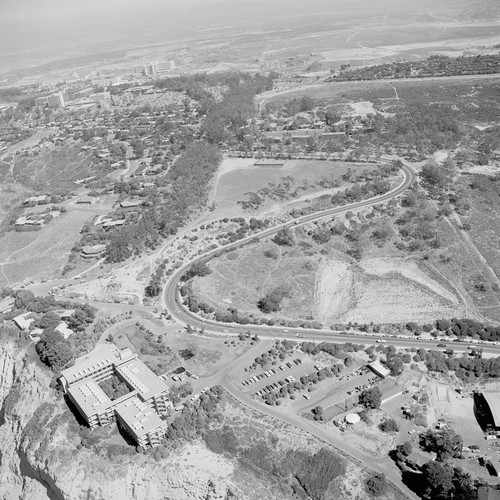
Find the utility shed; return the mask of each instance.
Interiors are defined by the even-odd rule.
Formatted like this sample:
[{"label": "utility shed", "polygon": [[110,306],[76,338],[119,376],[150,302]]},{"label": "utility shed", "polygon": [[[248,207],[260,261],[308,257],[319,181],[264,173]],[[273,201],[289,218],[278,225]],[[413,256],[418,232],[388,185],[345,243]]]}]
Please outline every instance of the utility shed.
[{"label": "utility shed", "polygon": [[382,378],[386,378],[390,373],[390,370],[381,363],[381,362],[377,360],[367,365],[369,369]]}]

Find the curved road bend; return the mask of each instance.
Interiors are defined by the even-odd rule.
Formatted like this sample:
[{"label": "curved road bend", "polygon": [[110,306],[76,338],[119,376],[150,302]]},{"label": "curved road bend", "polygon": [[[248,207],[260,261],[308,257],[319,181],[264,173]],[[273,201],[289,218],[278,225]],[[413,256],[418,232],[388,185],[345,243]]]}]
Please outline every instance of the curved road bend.
[{"label": "curved road bend", "polygon": [[385,194],[373,197],[362,201],[339,207],[335,207],[303,216],[287,222],[277,225],[237,241],[222,246],[198,256],[180,268],[170,277],[165,286],[162,296],[162,306],[176,319],[182,323],[187,323],[198,326],[200,328],[210,325],[211,328],[220,331],[227,327],[214,321],[208,322],[203,322],[195,315],[185,310],[177,303],[177,284],[182,276],[193,264],[211,257],[220,252],[238,248],[245,245],[253,240],[271,236],[279,232],[282,228],[302,225],[315,220],[349,211],[358,208],[370,206],[388,201],[402,193],[414,183],[416,175],[413,169],[407,164],[402,164],[402,171],[404,175],[404,179],[398,186]]},{"label": "curved road bend", "polygon": [[[358,208],[370,206],[388,201],[401,194],[414,183],[416,175],[411,166],[403,163],[401,168],[405,178],[397,187],[385,194],[355,203],[310,214],[265,230],[261,232],[205,253],[195,258],[180,268],[170,277],[165,286],[162,297],[162,305],[177,321],[200,328],[208,328],[215,332],[236,334],[247,331],[249,328],[260,336],[267,338],[284,338],[295,339],[297,334],[306,339],[344,342],[348,341],[374,343],[374,337],[367,335],[345,335],[323,330],[290,329],[285,331],[281,328],[258,325],[229,325],[201,318],[182,307],[177,285],[181,277],[193,264],[211,257],[220,252],[238,248],[257,238],[271,237],[283,228],[296,226]],[[244,365],[246,358],[251,361],[254,349],[251,349],[216,375],[196,381],[206,385],[220,384],[236,399],[255,410],[278,419],[307,432],[343,451],[347,454],[369,465],[372,469],[382,472],[411,498],[417,497],[402,484],[399,471],[389,458],[375,459],[344,441],[339,431],[322,428],[296,414],[284,415],[276,409],[260,404],[249,395],[237,389],[230,380],[230,372],[238,365]],[[407,339],[390,339],[391,344],[403,347],[436,347],[433,341],[418,341]],[[464,351],[466,346],[453,344],[453,348]]]}]

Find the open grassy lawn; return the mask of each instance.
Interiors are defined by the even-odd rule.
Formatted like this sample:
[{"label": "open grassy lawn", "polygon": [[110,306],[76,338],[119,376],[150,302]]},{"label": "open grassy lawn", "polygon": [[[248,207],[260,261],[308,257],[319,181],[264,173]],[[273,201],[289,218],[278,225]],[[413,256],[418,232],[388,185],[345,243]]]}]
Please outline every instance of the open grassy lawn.
[{"label": "open grassy lawn", "polygon": [[[318,184],[323,178],[329,181],[340,180],[341,176],[350,168],[360,172],[372,169],[373,165],[328,161],[304,160],[289,160],[281,167],[268,167],[254,166],[256,159],[240,159],[230,158],[223,161],[220,168],[213,200],[216,206],[215,210],[208,215],[210,219],[228,216],[249,216],[261,214],[285,203],[298,200],[302,197],[325,189]],[[280,184],[283,178],[289,176],[293,178],[290,193],[297,193],[280,200],[268,197],[258,210],[244,210],[238,202],[249,200],[245,193],[258,191],[265,188]]]}]

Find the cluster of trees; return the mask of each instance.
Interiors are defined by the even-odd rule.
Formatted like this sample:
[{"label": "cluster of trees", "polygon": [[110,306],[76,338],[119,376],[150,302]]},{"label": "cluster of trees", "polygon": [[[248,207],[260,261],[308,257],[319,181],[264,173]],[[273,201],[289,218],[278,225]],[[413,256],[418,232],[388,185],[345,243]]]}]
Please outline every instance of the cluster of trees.
[{"label": "cluster of trees", "polygon": [[368,477],[364,482],[365,488],[368,493],[373,497],[378,497],[386,494],[388,490],[388,486],[386,478],[384,474],[373,474]]},{"label": "cluster of trees", "polygon": [[197,276],[202,277],[209,275],[212,271],[208,265],[206,261],[198,261],[189,268],[184,275],[183,278],[184,281],[187,281]]},{"label": "cluster of trees", "polygon": [[438,431],[429,429],[420,436],[420,446],[426,451],[436,453],[437,459],[443,461],[452,458],[457,458],[461,456],[463,442],[462,437],[453,430],[454,429],[446,428]]},{"label": "cluster of trees", "polygon": [[223,393],[222,387],[218,386],[214,386],[208,391],[200,396],[196,402],[192,403],[186,404],[180,413],[173,420],[170,424],[167,430],[166,437],[169,440],[194,439],[204,435],[210,428],[211,425],[223,421],[223,416],[220,410],[220,404]]},{"label": "cluster of trees", "polygon": [[[409,458],[413,450],[411,442],[405,442],[390,452],[390,456],[403,471],[403,481],[421,497],[442,500],[447,500],[451,498],[462,500],[478,500],[478,493],[479,481],[475,480],[461,469],[446,463],[447,459],[457,455],[458,443],[461,439],[451,431],[449,437],[429,437],[429,433],[436,433],[429,430],[426,434],[424,446],[430,451],[440,450],[444,452],[434,461],[429,461],[420,467],[411,462]],[[412,471],[416,468],[420,469],[418,473]]]},{"label": "cluster of trees", "polygon": [[115,373],[112,377],[99,383],[99,385],[106,395],[112,400],[117,399],[129,393],[130,389],[125,381],[121,380]]},{"label": "cluster of trees", "polygon": [[[266,393],[263,397],[264,402],[269,405],[281,405],[281,399],[287,397],[294,399],[296,391],[301,391],[305,389],[311,390],[311,386],[320,382],[326,378],[337,377],[342,371],[344,366],[341,364],[335,364],[330,367],[326,367],[306,375],[301,376],[299,381],[286,384],[286,383],[279,389]],[[315,420],[322,420],[319,417]]]},{"label": "cluster of trees", "polygon": [[170,192],[168,196],[163,196],[161,192],[155,189],[148,191],[146,202],[148,207],[142,211],[142,216],[134,222],[108,231],[94,232],[86,239],[82,240],[82,244],[93,244],[108,241],[106,251],[107,261],[112,263],[121,262],[135,254],[139,254],[145,249],[154,249],[159,243],[161,239],[175,233],[185,222],[190,214],[205,203],[208,195],[207,186],[221,161],[221,154],[217,147],[202,141],[198,141],[190,145],[173,164],[166,175],[161,178],[161,183],[158,187],[168,187]]},{"label": "cluster of trees", "polygon": [[426,498],[430,498],[437,500],[447,500],[451,498],[459,500],[478,500],[478,493],[479,481],[473,479],[470,474],[457,467],[438,461],[430,461],[423,465],[421,469],[422,474],[415,478],[414,489]]},{"label": "cluster of trees", "polygon": [[193,389],[189,381],[186,382],[178,386],[171,386],[169,394],[173,404],[175,405],[179,403],[181,399],[187,397],[193,393]]},{"label": "cluster of trees", "polygon": [[288,116],[295,116],[297,113],[310,111],[314,108],[315,102],[313,98],[309,96],[304,96],[301,98],[294,98],[288,101],[285,105],[285,110]]},{"label": "cluster of trees", "polygon": [[163,260],[152,275],[148,284],[145,288],[145,295],[148,297],[154,297],[158,296],[162,289],[162,277],[164,276],[166,267],[166,260]]},{"label": "cluster of trees", "polygon": [[276,234],[272,241],[278,245],[283,246],[293,246],[295,241],[294,238],[293,233],[289,227],[284,227]]},{"label": "cluster of trees", "polygon": [[[295,187],[295,179],[291,176],[283,176],[278,184],[271,183],[255,192],[248,192],[243,194],[249,199],[237,202],[245,209],[251,209],[255,210],[261,206],[267,198],[278,201],[282,201],[287,199],[296,197],[300,189],[306,189],[311,186],[305,179],[302,185]],[[323,183],[329,182],[326,178],[324,178]]]},{"label": "cluster of trees", "polygon": [[260,299],[257,304],[258,308],[264,313],[267,314],[278,311],[282,303],[283,299],[291,297],[291,285],[283,284],[278,286],[267,292],[265,296]]},{"label": "cluster of trees", "polygon": [[364,390],[359,394],[359,403],[368,409],[375,409],[380,408],[382,400],[382,393],[377,385],[372,387]]},{"label": "cluster of trees", "polygon": [[436,321],[436,329],[446,334],[453,334],[460,338],[469,337],[487,341],[496,341],[500,340],[500,326],[485,325],[479,321],[468,318],[452,318],[451,320],[441,319]]},{"label": "cluster of trees", "polygon": [[480,350],[475,351],[474,356],[455,357],[452,350],[448,350],[446,354],[436,351],[428,351],[424,353],[417,353],[418,359],[424,359],[426,366],[429,371],[444,373],[448,373],[448,371],[454,371],[456,376],[460,379],[466,382],[473,382],[482,377],[487,377],[496,378],[500,377],[500,357],[483,359]]},{"label": "cluster of trees", "polygon": [[378,179],[367,183],[356,184],[350,188],[347,188],[343,191],[339,191],[332,196],[331,201],[332,205],[341,205],[353,203],[361,200],[371,195],[379,195],[389,191],[391,186],[389,180]]},{"label": "cluster of trees", "polygon": [[231,243],[242,239],[249,235],[253,231],[261,230],[269,226],[271,221],[268,219],[263,220],[252,217],[248,222],[242,217],[230,219],[224,218],[223,222],[231,221],[239,224],[239,228],[217,235],[217,240],[222,244]]},{"label": "cluster of trees", "polygon": [[348,353],[357,352],[363,350],[364,346],[359,344],[355,344],[349,343],[341,344],[326,342],[322,342],[318,344],[311,342],[303,342],[301,345],[301,349],[302,351],[312,355],[315,355],[321,352],[324,352],[330,355],[339,359],[344,359]]},{"label": "cluster of trees", "polygon": [[448,76],[468,75],[475,74],[487,74],[500,72],[500,55],[496,54],[490,55],[465,56],[457,57],[450,57],[439,55],[432,55],[428,59],[416,61],[408,61],[388,63],[361,68],[344,70],[338,74],[330,77],[328,81],[352,81],[363,80],[396,79]]},{"label": "cluster of trees", "polygon": [[201,127],[201,132],[208,141],[213,144],[220,144],[233,141],[242,142],[245,138],[247,130],[247,121],[255,115],[255,106],[254,97],[260,92],[272,89],[272,78],[256,74],[254,77],[247,74],[240,74],[229,83],[229,87],[220,102],[213,101],[207,110],[205,118]]},{"label": "cluster of trees", "polygon": [[391,417],[382,421],[379,425],[379,429],[384,432],[388,433],[397,432],[399,431],[399,426],[395,419]]},{"label": "cluster of trees", "polygon": [[41,338],[37,343],[35,347],[36,351],[42,362],[49,366],[54,372],[58,372],[68,364],[73,358],[73,351],[70,343],[59,333],[53,330],[48,330],[42,334]]}]

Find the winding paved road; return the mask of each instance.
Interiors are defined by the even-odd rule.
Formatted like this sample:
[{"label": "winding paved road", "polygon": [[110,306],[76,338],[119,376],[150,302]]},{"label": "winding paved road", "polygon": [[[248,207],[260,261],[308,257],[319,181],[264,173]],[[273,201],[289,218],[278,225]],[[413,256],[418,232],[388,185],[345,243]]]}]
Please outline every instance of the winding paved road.
[{"label": "winding paved road", "polygon": [[[227,324],[201,318],[183,307],[178,288],[178,284],[182,276],[193,264],[207,259],[221,252],[242,247],[254,240],[272,236],[283,228],[302,225],[318,219],[385,202],[401,194],[414,183],[416,176],[415,172],[409,164],[403,163],[401,168],[404,178],[398,186],[385,194],[362,201],[313,213],[273,227],[235,242],[223,246],[198,256],[177,270],[166,283],[162,297],[162,306],[179,322],[212,332],[237,335],[250,329],[267,343],[272,339],[281,338],[295,339],[299,337],[305,340],[326,341],[343,343],[350,342],[373,344],[378,337],[357,332],[343,334],[324,329],[320,330],[297,328],[274,327],[259,325],[245,325]],[[313,435],[367,465],[374,470],[385,473],[409,498],[418,498],[401,481],[400,471],[388,457],[375,458],[363,452],[347,442],[340,430],[320,426],[295,414],[284,414],[278,409],[259,403],[249,395],[241,391],[232,383],[231,373],[235,368],[251,364],[255,356],[256,346],[215,375],[197,381],[196,386],[220,384],[236,399],[248,407],[289,424]],[[436,341],[407,338],[389,338],[390,343],[398,347],[413,347],[436,348]],[[447,344],[457,351],[467,351],[467,345],[460,343]],[[482,346],[485,352],[499,352],[499,347],[490,344]]]}]

